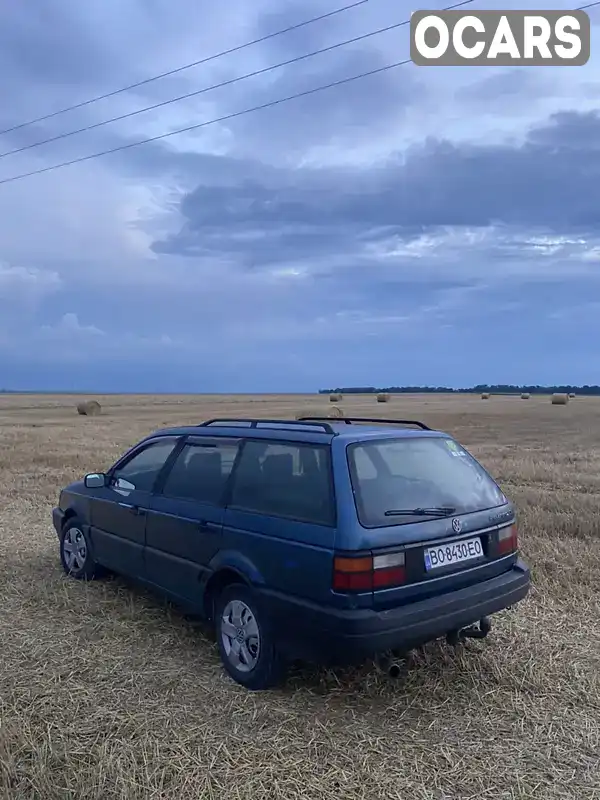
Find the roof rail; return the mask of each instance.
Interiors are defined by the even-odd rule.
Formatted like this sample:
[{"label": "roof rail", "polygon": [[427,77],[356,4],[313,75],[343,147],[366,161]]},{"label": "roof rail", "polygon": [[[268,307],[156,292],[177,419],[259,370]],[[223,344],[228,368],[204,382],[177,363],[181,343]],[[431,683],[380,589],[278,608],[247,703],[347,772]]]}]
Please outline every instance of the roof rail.
[{"label": "roof rail", "polygon": [[[414,420],[387,419],[383,418],[344,417],[336,418],[336,423],[343,424],[350,424],[362,422],[375,423],[380,423],[392,425],[409,425],[416,426],[423,430],[431,430],[431,428],[424,423]],[[303,421],[321,419],[321,417],[303,416],[299,419]]]},{"label": "roof rail", "polygon": [[326,433],[334,435],[335,432],[330,423],[318,421],[321,418],[315,418],[315,422],[308,419],[302,418],[298,420],[281,420],[267,419],[245,418],[214,418],[198,424],[197,427],[206,427],[216,425],[225,425],[230,424],[233,426],[243,423],[248,427],[257,428],[261,425],[273,429],[279,429],[273,426],[284,426],[293,428],[294,426],[320,428]]}]

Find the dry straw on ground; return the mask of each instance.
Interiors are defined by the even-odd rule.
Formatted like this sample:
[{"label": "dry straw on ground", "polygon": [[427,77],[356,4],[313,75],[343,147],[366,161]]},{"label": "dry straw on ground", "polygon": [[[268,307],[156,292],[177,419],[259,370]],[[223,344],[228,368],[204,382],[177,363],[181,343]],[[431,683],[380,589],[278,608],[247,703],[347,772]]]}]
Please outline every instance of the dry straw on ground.
[{"label": "dry straw on ground", "polygon": [[569,395],[565,394],[556,393],[551,396],[551,403],[554,405],[567,405],[569,400]]},{"label": "dry straw on ground", "polygon": [[[151,594],[118,579],[85,584],[67,579],[61,572],[50,513],[62,486],[88,472],[106,468],[128,447],[155,428],[223,416],[293,418],[298,407],[321,414],[323,397],[98,397],[112,411],[98,428],[78,425],[72,411],[79,398],[5,395],[0,402],[0,800],[195,800],[226,797],[241,800],[384,800],[598,800],[600,736],[600,398],[579,397],[568,415],[558,414],[545,397],[521,405],[506,398],[483,404],[477,396],[402,396],[403,415],[452,433],[488,467],[518,507],[522,551],[533,567],[534,587],[526,602],[497,616],[490,637],[456,650],[437,642],[416,653],[407,675],[391,684],[368,663],[357,669],[329,671],[297,666],[285,688],[250,694],[229,681],[220,667],[215,645],[198,626]],[[373,397],[348,397],[346,416],[373,416]]]},{"label": "dry straw on ground", "polygon": [[92,400],[81,402],[77,404],[77,411],[79,415],[88,416],[95,416],[101,413],[101,404],[97,401]]},{"label": "dry straw on ground", "polygon": [[379,393],[376,398],[378,403],[385,403],[389,402],[390,398],[390,394],[388,393]]},{"label": "dry straw on ground", "polygon": [[330,394],[329,397],[329,401],[333,403],[334,402],[340,402],[343,398],[344,397],[340,394]]},{"label": "dry straw on ground", "polygon": [[333,418],[339,418],[344,417],[344,411],[340,408],[336,406],[330,409],[330,411],[329,416]]}]

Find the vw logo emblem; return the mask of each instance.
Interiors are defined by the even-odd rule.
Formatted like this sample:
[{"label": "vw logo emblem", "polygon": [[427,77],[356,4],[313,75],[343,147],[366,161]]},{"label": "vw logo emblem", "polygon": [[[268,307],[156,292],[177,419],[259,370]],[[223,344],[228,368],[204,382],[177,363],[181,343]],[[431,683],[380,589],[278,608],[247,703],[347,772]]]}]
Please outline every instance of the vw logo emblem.
[{"label": "vw logo emblem", "polygon": [[461,530],[462,526],[460,519],[456,518],[455,517],[452,521],[452,525],[453,531],[458,534]]}]

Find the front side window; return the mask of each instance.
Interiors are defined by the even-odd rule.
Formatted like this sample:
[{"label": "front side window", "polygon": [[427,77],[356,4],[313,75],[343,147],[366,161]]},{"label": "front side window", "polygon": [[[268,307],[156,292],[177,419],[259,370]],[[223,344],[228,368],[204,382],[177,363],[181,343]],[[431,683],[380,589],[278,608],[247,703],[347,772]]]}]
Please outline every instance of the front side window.
[{"label": "front side window", "polygon": [[187,443],[177,458],[165,482],[162,493],[166,497],[178,498],[217,505],[221,503],[225,487],[239,449],[238,441],[224,440],[217,443]]},{"label": "front side window", "polygon": [[151,491],[158,475],[176,444],[176,439],[167,439],[150,444],[134,455],[121,466],[112,472],[112,481],[122,478],[135,486],[135,490]]},{"label": "front side window", "polygon": [[334,507],[329,448],[321,445],[283,443],[270,441],[246,441],[233,480],[232,492],[229,504],[231,508],[300,521],[330,526],[334,526]]},{"label": "front side window", "polygon": [[354,444],[348,447],[349,466],[360,521],[366,527],[378,527],[410,523],[420,520],[430,519],[434,516],[407,513],[414,509],[438,509],[440,514],[461,514],[484,510],[505,504],[507,500],[497,485],[483,468],[466,450],[453,440],[445,437],[409,437],[401,439],[385,439]]}]

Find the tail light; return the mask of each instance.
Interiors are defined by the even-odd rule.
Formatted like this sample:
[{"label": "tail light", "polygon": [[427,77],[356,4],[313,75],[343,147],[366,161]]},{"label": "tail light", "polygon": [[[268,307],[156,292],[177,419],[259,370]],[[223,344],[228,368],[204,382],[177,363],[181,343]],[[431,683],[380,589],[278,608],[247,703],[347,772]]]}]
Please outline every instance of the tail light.
[{"label": "tail light", "polygon": [[404,552],[373,556],[349,557],[334,557],[333,589],[340,592],[369,591],[396,586],[404,583],[406,577]]},{"label": "tail light", "polygon": [[513,525],[500,529],[498,533],[498,551],[499,555],[506,555],[515,552],[518,548],[518,536],[517,527],[514,523]]}]

